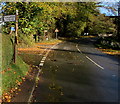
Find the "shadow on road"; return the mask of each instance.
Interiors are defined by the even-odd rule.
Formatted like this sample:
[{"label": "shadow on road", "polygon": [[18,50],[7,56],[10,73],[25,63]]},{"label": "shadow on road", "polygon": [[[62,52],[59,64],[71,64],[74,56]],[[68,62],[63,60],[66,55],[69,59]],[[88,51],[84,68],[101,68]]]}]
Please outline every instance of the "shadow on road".
[{"label": "shadow on road", "polygon": [[[91,47],[98,51],[98,53],[94,52],[95,51],[90,52],[86,51],[88,52],[81,50],[82,53],[89,55],[92,55],[104,57],[108,58],[117,62],[120,63],[120,55],[112,55],[104,53],[101,51],[94,48],[96,48],[94,44],[97,40],[99,38],[97,37],[91,37],[85,38],[87,37],[81,37],[83,38],[73,39],[69,39],[65,41],[75,43],[79,45],[87,48]],[[75,52],[79,52],[78,51],[64,50],[60,50],[63,51]]]}]

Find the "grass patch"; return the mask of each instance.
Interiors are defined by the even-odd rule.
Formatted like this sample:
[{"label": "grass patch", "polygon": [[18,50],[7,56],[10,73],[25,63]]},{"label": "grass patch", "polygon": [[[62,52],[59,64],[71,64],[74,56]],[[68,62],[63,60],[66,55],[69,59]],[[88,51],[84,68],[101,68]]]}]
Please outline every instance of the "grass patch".
[{"label": "grass patch", "polygon": [[27,64],[24,62],[23,61],[19,56],[17,59],[17,60],[16,64],[12,64],[14,63],[10,64],[9,69],[10,70],[8,70],[3,74],[2,79],[2,92],[5,93],[3,92],[8,92],[11,88],[15,88],[18,84],[18,83],[22,82],[22,77],[24,77],[28,71],[28,67],[29,68]]},{"label": "grass patch", "polygon": [[112,55],[120,55],[120,50],[107,49],[98,49],[104,52],[105,53]]},{"label": "grass patch", "polygon": [[7,69],[11,62],[13,57],[13,45],[11,39],[12,38],[8,35],[2,34],[2,70]]},{"label": "grass patch", "polygon": [[0,73],[2,76],[2,89],[3,101],[4,99],[4,94],[7,93],[11,94],[11,92],[10,92],[12,88],[14,89],[19,85],[22,83],[23,79],[23,76],[24,78],[27,73],[29,68],[29,66],[19,57],[21,56],[17,56],[17,60],[15,65],[12,60],[13,58],[13,44],[10,36],[8,35],[3,34],[2,37],[2,64],[3,62],[2,67],[2,71]]},{"label": "grass patch", "polygon": [[97,36],[88,35],[90,36],[79,36],[82,38],[92,38]]},{"label": "grass patch", "polygon": [[2,69],[2,34],[0,32],[0,72]]}]

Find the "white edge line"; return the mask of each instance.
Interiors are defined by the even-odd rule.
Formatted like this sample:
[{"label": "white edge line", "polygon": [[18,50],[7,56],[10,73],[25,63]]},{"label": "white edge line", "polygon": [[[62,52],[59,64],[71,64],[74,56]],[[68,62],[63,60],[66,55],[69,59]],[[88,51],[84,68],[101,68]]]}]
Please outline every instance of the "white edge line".
[{"label": "white edge line", "polygon": [[[31,98],[32,100],[33,93],[35,89],[36,84],[35,82],[31,92],[30,96],[28,100],[28,104],[32,103],[31,102]],[[36,79],[37,79],[41,71],[40,68],[36,77]]]},{"label": "white edge line", "polygon": [[44,60],[42,60],[41,63],[44,63]]},{"label": "white edge line", "polygon": [[44,64],[45,63],[40,63],[39,66],[43,66]]},{"label": "white edge line", "polygon": [[46,58],[47,57],[43,57],[42,60],[45,60]]},{"label": "white edge line", "polygon": [[[32,103],[31,102],[31,98],[32,100],[33,93],[35,89],[36,84],[35,82],[31,92],[30,96],[28,100],[28,104]],[[59,44],[58,42],[57,44],[56,44],[50,48],[43,58],[41,59],[44,60],[45,60],[49,53],[51,49],[55,47],[55,46]],[[41,71],[41,70],[40,68],[36,77],[37,79],[39,75]],[[43,66],[44,63],[40,63],[39,66]]]},{"label": "white edge line", "polygon": [[[100,68],[103,69],[104,69],[104,68],[95,62],[90,58],[87,56],[85,57],[88,59]],[[76,47],[79,52],[82,53],[80,49],[79,50],[78,45],[77,43]]]},{"label": "white edge line", "polygon": [[87,56],[85,57],[88,59],[100,68],[103,69],[104,69],[104,68],[95,62],[90,58]]}]

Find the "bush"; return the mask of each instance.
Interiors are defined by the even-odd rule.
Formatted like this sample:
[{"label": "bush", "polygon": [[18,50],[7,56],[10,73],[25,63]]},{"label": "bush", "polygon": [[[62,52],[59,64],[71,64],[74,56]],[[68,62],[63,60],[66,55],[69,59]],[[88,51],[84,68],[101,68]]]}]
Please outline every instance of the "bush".
[{"label": "bush", "polygon": [[34,41],[32,33],[31,35],[26,35],[22,33],[19,33],[18,42],[19,40],[19,46],[30,46],[34,45],[35,41]]},{"label": "bush", "polygon": [[120,49],[120,43],[116,42],[111,42],[110,46],[112,47],[110,48],[116,49]]},{"label": "bush", "polygon": [[99,47],[105,48],[118,49],[116,50],[120,49],[120,44],[115,37],[103,37],[99,38],[96,42],[96,45]]}]

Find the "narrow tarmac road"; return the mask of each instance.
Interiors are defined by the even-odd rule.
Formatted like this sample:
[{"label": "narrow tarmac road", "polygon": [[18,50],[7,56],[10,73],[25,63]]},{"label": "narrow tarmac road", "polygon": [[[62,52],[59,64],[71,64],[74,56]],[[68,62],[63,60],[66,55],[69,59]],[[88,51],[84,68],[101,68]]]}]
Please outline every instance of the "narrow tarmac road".
[{"label": "narrow tarmac road", "polygon": [[95,40],[91,39],[79,39],[77,40],[73,40],[64,42],[57,45],[50,51],[45,61],[44,60],[44,65],[42,66],[40,71],[41,71],[39,75],[37,84],[33,92],[31,97],[28,99],[32,102],[118,102],[118,73],[119,61],[116,57],[105,54],[98,50],[93,46],[91,42]]}]

